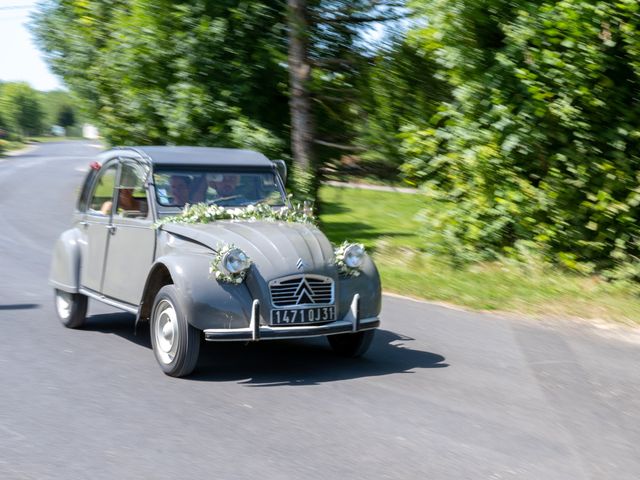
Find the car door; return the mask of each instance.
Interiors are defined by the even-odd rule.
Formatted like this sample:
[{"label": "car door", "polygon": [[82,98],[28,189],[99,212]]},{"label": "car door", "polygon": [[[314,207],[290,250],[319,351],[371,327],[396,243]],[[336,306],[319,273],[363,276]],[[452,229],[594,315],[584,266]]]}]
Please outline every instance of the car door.
[{"label": "car door", "polygon": [[153,227],[153,223],[149,208],[149,201],[146,189],[146,182],[149,169],[133,160],[125,159],[122,164],[117,188],[116,203],[112,216],[106,261],[103,289],[104,295],[133,305],[139,304],[149,270],[153,262],[156,237],[156,231]]},{"label": "car door", "polygon": [[97,292],[101,292],[104,269],[104,262],[107,249],[108,237],[108,230],[111,219],[111,213],[118,170],[118,162],[112,162],[105,165],[97,176],[84,218],[80,223],[81,239],[80,243],[81,257],[80,282],[83,287]]}]

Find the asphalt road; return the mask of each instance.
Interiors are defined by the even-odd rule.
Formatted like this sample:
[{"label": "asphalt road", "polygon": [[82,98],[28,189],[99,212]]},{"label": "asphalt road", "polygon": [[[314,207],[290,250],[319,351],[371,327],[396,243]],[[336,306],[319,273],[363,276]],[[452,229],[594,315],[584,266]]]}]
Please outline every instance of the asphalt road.
[{"label": "asphalt road", "polygon": [[75,331],[63,328],[56,318],[47,280],[51,248],[58,234],[67,228],[77,191],[91,157],[100,150],[86,142],[44,144],[29,154],[0,162],[0,479],[393,479],[530,479],[535,480],[640,479],[640,334],[625,330],[597,328],[578,322],[544,322],[471,313],[390,297],[384,299],[382,326],[368,355],[355,361],[336,358],[322,339],[240,345],[207,343],[194,376],[178,380],[161,374],[150,348],[148,331],[133,335],[133,316],[93,303],[86,329]]}]

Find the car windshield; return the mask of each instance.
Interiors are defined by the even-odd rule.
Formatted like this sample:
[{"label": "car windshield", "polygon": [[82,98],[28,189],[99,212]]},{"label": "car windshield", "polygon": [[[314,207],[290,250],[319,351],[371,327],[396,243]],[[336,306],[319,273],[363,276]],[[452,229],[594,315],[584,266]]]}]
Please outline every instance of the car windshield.
[{"label": "car windshield", "polygon": [[229,207],[240,207],[260,203],[272,206],[281,206],[285,205],[284,193],[274,172],[270,171],[217,171],[210,169],[176,169],[161,169],[154,173],[154,179],[157,202],[162,206],[173,207],[181,207],[187,204],[206,203]]}]

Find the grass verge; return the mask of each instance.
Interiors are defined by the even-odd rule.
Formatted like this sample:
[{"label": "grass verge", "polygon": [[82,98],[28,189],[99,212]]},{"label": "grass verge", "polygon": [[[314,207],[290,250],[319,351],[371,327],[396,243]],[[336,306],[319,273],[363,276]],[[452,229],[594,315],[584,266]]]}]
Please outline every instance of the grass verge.
[{"label": "grass verge", "polygon": [[41,143],[46,143],[59,142],[75,140],[83,140],[83,137],[73,137],[67,136],[63,137],[53,136],[39,136],[35,137],[31,137],[27,140],[30,142]]},{"label": "grass verge", "polygon": [[337,243],[345,240],[361,242],[368,248],[378,248],[380,243],[393,247],[416,249],[420,248],[422,242],[418,232],[421,224],[413,218],[424,207],[422,197],[418,195],[402,194],[369,190],[323,186],[320,191],[320,197],[323,229],[331,241]]},{"label": "grass verge", "polygon": [[548,266],[515,264],[507,261],[472,265],[462,269],[453,268],[445,260],[421,251],[420,225],[415,219],[416,214],[426,207],[423,196],[340,188],[324,186],[320,192],[323,230],[334,243],[346,240],[364,243],[372,251],[382,277],[383,286],[385,290],[419,298],[450,303],[477,310],[503,311],[548,317],[577,317],[621,322],[640,325],[640,286],[629,284],[612,284],[597,277],[585,277]]},{"label": "grass verge", "polygon": [[27,145],[21,141],[14,141],[0,140],[0,158],[10,152],[18,150],[25,147]]}]

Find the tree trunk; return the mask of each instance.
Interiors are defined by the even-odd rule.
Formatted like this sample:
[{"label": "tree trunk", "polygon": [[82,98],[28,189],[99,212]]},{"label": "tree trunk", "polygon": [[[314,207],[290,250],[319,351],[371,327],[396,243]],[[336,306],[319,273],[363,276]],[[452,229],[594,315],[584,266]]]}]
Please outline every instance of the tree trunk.
[{"label": "tree trunk", "polygon": [[293,177],[296,193],[310,198],[315,199],[317,189],[316,166],[313,149],[313,145],[315,134],[308,85],[311,74],[311,67],[308,56],[308,45],[309,25],[307,5],[307,0],[288,0],[289,45],[288,54],[288,63],[290,82],[291,143],[293,158]]}]

